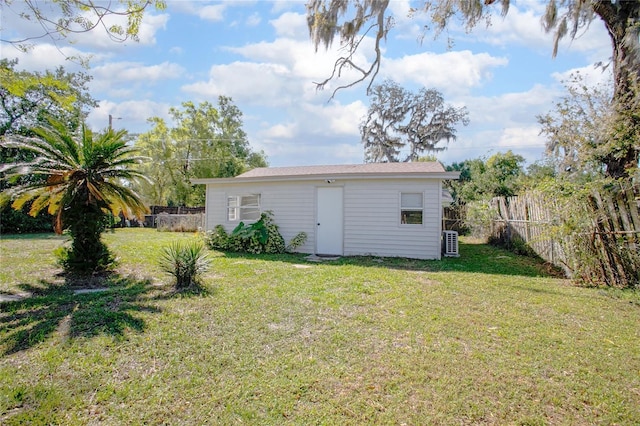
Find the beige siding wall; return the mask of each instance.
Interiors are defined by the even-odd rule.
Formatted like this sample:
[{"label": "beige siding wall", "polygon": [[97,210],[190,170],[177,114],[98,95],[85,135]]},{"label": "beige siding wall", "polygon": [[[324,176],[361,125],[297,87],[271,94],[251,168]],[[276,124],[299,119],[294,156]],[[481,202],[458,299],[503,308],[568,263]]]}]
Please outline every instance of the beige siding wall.
[{"label": "beige siding wall", "polygon": [[[344,186],[344,255],[368,255],[404,257],[430,259],[439,259],[441,251],[440,239],[441,225],[441,189],[440,180],[337,180],[333,185]],[[238,223],[226,221],[226,196],[260,193],[262,209],[274,211],[274,220],[279,226],[286,243],[299,232],[304,231],[308,236],[306,244],[297,251],[312,254],[315,250],[316,214],[316,188],[324,183],[323,178],[317,181],[252,184],[245,183],[220,186],[208,184],[207,199],[207,229],[212,229],[220,223],[230,232]],[[401,225],[400,220],[400,192],[420,192],[424,194],[423,225]]]},{"label": "beige siding wall", "polygon": [[274,221],[278,226],[286,244],[296,235],[300,232],[306,232],[308,237],[306,243],[296,250],[305,253],[313,253],[315,249],[315,186],[309,183],[293,183],[238,184],[222,186],[208,185],[207,200],[207,229],[213,229],[216,225],[222,224],[229,233],[237,226],[238,222],[227,222],[226,197],[231,195],[256,194],[261,194],[261,207],[263,211],[270,210],[274,213]]},{"label": "beige siding wall", "polygon": [[[365,181],[354,181],[345,186],[345,228],[344,255],[371,254],[381,256],[404,257],[430,259],[439,259],[441,251],[440,236],[441,211],[440,206],[440,180],[420,181],[416,180],[399,182],[378,180],[374,183]],[[423,225],[405,225],[400,223],[400,192],[419,192],[424,194]]]}]

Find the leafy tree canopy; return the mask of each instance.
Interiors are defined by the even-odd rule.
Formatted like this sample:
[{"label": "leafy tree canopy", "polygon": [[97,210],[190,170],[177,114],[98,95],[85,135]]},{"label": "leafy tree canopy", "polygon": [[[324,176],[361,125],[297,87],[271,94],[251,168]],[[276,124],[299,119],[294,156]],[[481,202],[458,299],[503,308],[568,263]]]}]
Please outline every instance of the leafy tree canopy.
[{"label": "leafy tree canopy", "polygon": [[460,171],[460,177],[459,181],[449,181],[450,189],[457,202],[462,203],[492,198],[496,196],[512,196],[517,194],[524,174],[523,166],[525,159],[509,150],[505,153],[497,153],[485,160],[479,159],[466,160],[461,163],[455,163],[447,167],[447,171]]},{"label": "leafy tree canopy", "polygon": [[[103,30],[113,41],[122,42],[130,39],[137,41],[144,12],[150,5],[159,10],[165,9],[167,3],[163,0],[128,0],[108,1],[84,0],[22,0],[18,1],[8,0],[0,0],[0,10],[4,13],[10,9],[14,9],[15,15],[25,20],[37,23],[40,31],[27,37],[19,39],[11,39],[1,35],[0,42],[12,45],[23,51],[29,50],[32,46],[32,41],[37,39],[48,38],[55,43],[65,39],[72,34],[89,32],[95,30]],[[114,18],[126,18],[126,23],[119,20]]]},{"label": "leafy tree canopy", "polygon": [[466,108],[457,108],[445,104],[442,94],[436,90],[423,88],[416,93],[410,92],[391,80],[387,80],[382,84],[374,86],[371,95],[371,103],[366,117],[360,127],[366,162],[383,162],[416,161],[422,153],[433,153],[447,148],[437,145],[443,141],[449,142],[456,139],[456,125],[460,123],[467,125],[469,121]]},{"label": "leafy tree canopy", "polygon": [[128,184],[137,179],[146,178],[133,167],[141,160],[124,140],[125,131],[115,132],[109,130],[105,133],[96,135],[82,125],[79,129],[70,128],[64,123],[51,119],[49,125],[34,129],[34,137],[22,137],[16,135],[3,139],[2,147],[32,151],[35,155],[32,160],[2,165],[0,169],[6,180],[31,174],[40,178],[23,180],[6,190],[11,197],[13,208],[18,209],[28,205],[30,214],[34,216],[45,210],[56,218],[54,228],[58,233],[68,229],[72,238],[72,247],[66,259],[68,267],[73,270],[87,272],[107,267],[111,260],[109,252],[99,237],[105,228],[108,215],[140,216],[147,211],[139,196]]},{"label": "leafy tree canopy", "polygon": [[546,149],[546,154],[554,163],[558,173],[575,176],[579,175],[602,174],[605,168],[612,141],[607,130],[613,114],[612,99],[612,87],[608,85],[597,87],[587,85],[580,74],[574,74],[565,85],[567,92],[555,105],[552,111],[537,117],[541,127],[541,133],[547,138]]},{"label": "leafy tree canopy", "polygon": [[141,190],[149,204],[163,205],[168,204],[188,206],[204,204],[204,187],[191,185],[191,178],[232,177],[250,169],[267,165],[264,153],[254,152],[251,148],[246,134],[243,129],[242,113],[233,103],[231,97],[219,96],[217,107],[206,101],[197,105],[191,102],[183,102],[181,108],[171,108],[170,113],[175,124],[172,128],[162,118],[154,117],[149,120],[153,126],[152,130],[139,136],[136,145],[142,153],[151,159],[142,166],[142,171],[156,181],[152,186],[144,186]]},{"label": "leafy tree canopy", "polygon": [[[53,116],[70,127],[75,129],[85,119],[89,109],[97,105],[96,101],[90,96],[87,86],[92,77],[84,73],[68,73],[61,66],[53,71],[47,71],[43,73],[17,70],[18,60],[0,59],[0,138],[15,135],[33,135],[31,128],[48,125],[48,117]],[[0,201],[0,213],[3,217],[2,231],[22,232],[29,230],[50,230],[51,219],[45,211],[36,218],[31,218],[21,211],[11,210],[9,203]],[[35,155],[31,150],[4,147],[0,147],[0,164],[7,164],[32,160]],[[26,175],[11,183],[0,179],[0,191],[14,184],[42,179],[42,176]]]},{"label": "leafy tree canopy", "polygon": [[92,77],[84,73],[68,73],[61,66],[54,71],[47,71],[43,73],[16,70],[19,61],[15,60],[0,59],[0,136],[13,133],[27,135],[30,128],[46,124],[48,116],[56,116],[59,121],[67,122],[73,127],[77,127],[86,116],[89,108],[97,106],[97,102],[90,96],[87,86]]},{"label": "leafy tree canopy", "polygon": [[[611,64],[613,71],[613,118],[608,124],[606,130],[610,142],[601,156],[606,166],[607,175],[614,178],[627,177],[638,167],[640,147],[640,107],[638,103],[638,95],[640,68],[640,0],[546,0],[547,7],[541,21],[543,30],[554,33],[553,56],[557,54],[559,42],[565,38],[573,39],[597,17],[605,26],[612,42]],[[307,4],[307,17],[310,36],[317,50],[320,45],[327,47],[338,37],[345,54],[335,62],[333,73],[323,82],[317,83],[320,89],[347,69],[355,70],[361,74],[355,81],[338,87],[334,91],[368,80],[368,90],[371,90],[373,82],[379,70],[382,57],[382,43],[393,28],[394,20],[389,7],[390,0],[310,0]],[[424,30],[433,30],[436,36],[446,29],[453,20],[461,20],[468,31],[480,23],[489,24],[493,13],[497,10],[504,16],[509,12],[510,0],[421,0],[412,2],[414,15],[427,15],[432,25]],[[374,60],[370,63],[357,63],[356,54],[361,47],[363,38],[368,35],[374,36]]]}]

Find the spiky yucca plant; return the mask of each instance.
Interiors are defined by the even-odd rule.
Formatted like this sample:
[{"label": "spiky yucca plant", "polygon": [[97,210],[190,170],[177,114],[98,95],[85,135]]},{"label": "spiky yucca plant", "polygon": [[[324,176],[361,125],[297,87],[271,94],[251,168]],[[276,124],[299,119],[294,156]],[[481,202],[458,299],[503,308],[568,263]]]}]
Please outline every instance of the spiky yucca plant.
[{"label": "spiky yucca plant", "polygon": [[160,265],[163,270],[174,277],[176,281],[176,287],[179,289],[187,288],[193,285],[197,285],[201,274],[205,273],[210,268],[210,260],[207,255],[206,249],[202,243],[194,241],[184,243],[177,241],[163,249],[160,260]]},{"label": "spiky yucca plant", "polygon": [[50,118],[48,126],[34,129],[35,138],[15,137],[1,142],[1,146],[33,152],[35,158],[30,161],[4,165],[0,170],[4,174],[3,179],[11,181],[19,176],[23,178],[7,191],[13,200],[12,207],[19,210],[30,203],[29,215],[35,216],[45,209],[55,217],[54,230],[58,233],[68,230],[72,238],[72,244],[62,263],[69,272],[96,272],[109,267],[113,258],[106,246],[101,240],[101,234],[106,228],[108,215],[122,213],[127,217],[143,215],[147,210],[137,193],[135,193],[127,183],[138,178],[147,179],[133,168],[141,159],[125,141],[126,130],[116,132],[109,130],[103,134],[95,134],[83,125],[80,129],[69,129],[62,123]]}]

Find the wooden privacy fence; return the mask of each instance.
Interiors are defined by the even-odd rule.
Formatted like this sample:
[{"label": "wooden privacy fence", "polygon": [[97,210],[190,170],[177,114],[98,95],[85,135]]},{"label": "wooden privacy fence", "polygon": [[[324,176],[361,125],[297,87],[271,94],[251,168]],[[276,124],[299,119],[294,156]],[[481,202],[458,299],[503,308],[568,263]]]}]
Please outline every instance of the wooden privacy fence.
[{"label": "wooden privacy fence", "polygon": [[456,231],[459,233],[463,233],[467,228],[465,223],[466,217],[466,205],[452,204],[443,208],[443,230],[449,230]]},{"label": "wooden privacy fence", "polygon": [[491,221],[490,237],[514,245],[520,241],[525,243],[542,258],[564,269],[567,274],[581,281],[598,285],[604,284],[617,287],[640,287],[640,215],[639,211],[640,187],[626,182],[617,182],[588,192],[584,196],[571,198],[571,202],[560,205],[557,201],[536,193],[528,193],[515,197],[496,197],[490,203],[496,217]]},{"label": "wooden privacy fence", "polygon": [[639,210],[640,198],[640,186],[626,185],[621,183],[614,186],[607,192],[595,191],[588,197],[588,204],[594,216],[594,225],[591,234],[587,236],[588,247],[597,260],[592,266],[592,273],[604,276],[607,283],[620,287],[640,287],[640,253],[638,253],[638,242],[640,242],[640,214]]},{"label": "wooden privacy fence", "polygon": [[526,193],[520,196],[510,197],[496,197],[491,200],[490,205],[497,215],[491,223],[489,234],[491,239],[514,245],[521,241],[527,244],[541,258],[555,265],[561,266],[566,269],[564,265],[567,259],[561,243],[553,235],[552,228],[554,221],[554,211],[539,193]]}]

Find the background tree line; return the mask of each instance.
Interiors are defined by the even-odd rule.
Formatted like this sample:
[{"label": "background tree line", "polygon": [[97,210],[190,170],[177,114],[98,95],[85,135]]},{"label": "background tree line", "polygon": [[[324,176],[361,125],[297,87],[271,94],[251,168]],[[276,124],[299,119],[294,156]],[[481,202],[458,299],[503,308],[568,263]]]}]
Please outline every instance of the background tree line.
[{"label": "background tree line", "polygon": [[[170,109],[171,124],[159,117],[148,118],[152,129],[134,138],[125,132],[121,135],[143,160],[135,166],[140,173],[148,178],[133,182],[134,188],[146,205],[204,206],[204,187],[190,184],[193,177],[231,177],[253,168],[267,165],[265,153],[253,151],[243,128],[242,113],[229,97],[220,96],[216,105],[206,102],[197,105],[189,101]],[[68,73],[63,67],[42,73],[19,70],[17,60],[10,61],[3,58],[0,63],[0,138],[5,139],[36,136],[35,130],[50,125],[49,121],[52,117],[72,134],[81,128],[90,109],[97,106],[87,87],[92,78],[86,73]],[[45,208],[34,217],[26,213],[31,207],[31,201],[18,210],[11,207],[12,199],[7,190],[26,183],[37,183],[46,177],[42,175],[32,174],[0,180],[0,233],[53,231],[53,218]],[[33,161],[37,154],[30,150],[7,144],[0,146],[0,166]],[[96,137],[107,134],[109,129],[96,132]]]}]

